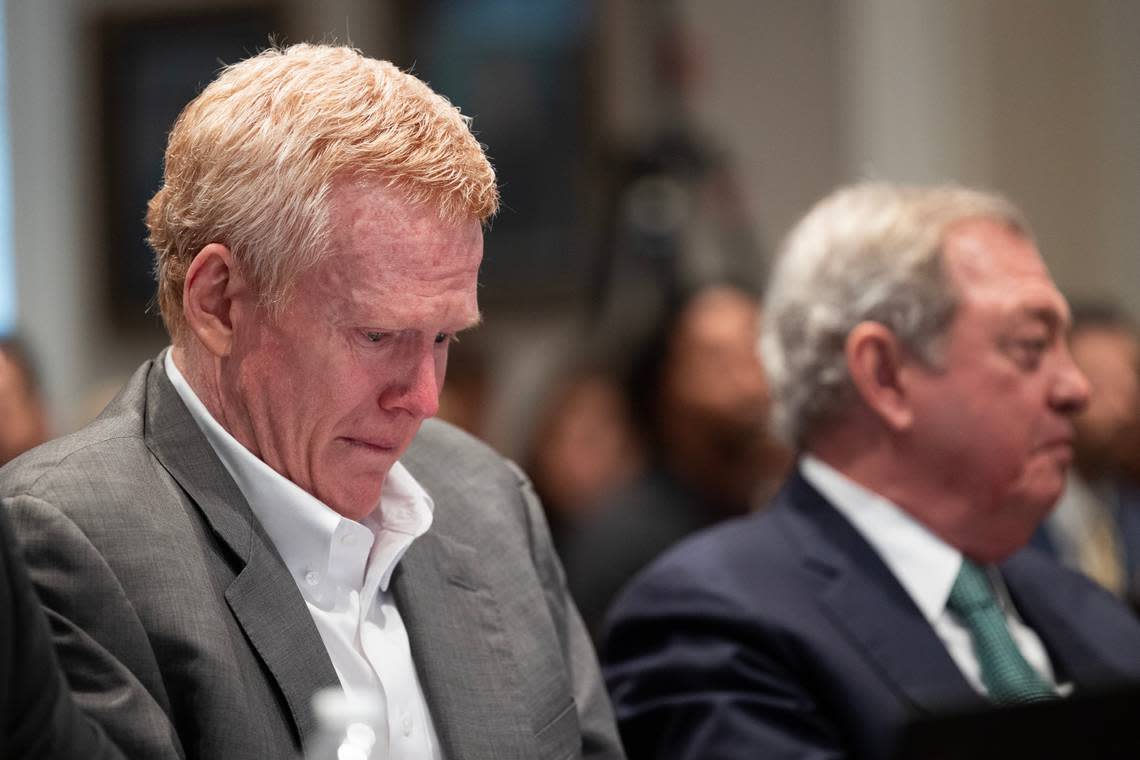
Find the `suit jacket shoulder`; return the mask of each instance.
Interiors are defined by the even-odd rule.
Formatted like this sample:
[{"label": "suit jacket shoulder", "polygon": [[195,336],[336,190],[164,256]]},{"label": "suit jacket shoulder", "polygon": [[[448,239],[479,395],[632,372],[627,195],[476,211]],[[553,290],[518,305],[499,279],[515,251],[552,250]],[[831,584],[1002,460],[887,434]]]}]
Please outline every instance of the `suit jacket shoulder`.
[{"label": "suit jacket shoulder", "polygon": [[[23,494],[34,496],[73,496],[79,491],[73,485],[78,481],[109,477],[115,482],[128,482],[132,473],[98,464],[109,457],[118,458],[119,453],[141,455],[147,450],[143,440],[146,366],[143,366],[97,419],[77,432],[52,440],[23,454],[0,469],[0,486],[4,495]],[[101,494],[87,491],[86,498],[69,500],[78,508]]]}]

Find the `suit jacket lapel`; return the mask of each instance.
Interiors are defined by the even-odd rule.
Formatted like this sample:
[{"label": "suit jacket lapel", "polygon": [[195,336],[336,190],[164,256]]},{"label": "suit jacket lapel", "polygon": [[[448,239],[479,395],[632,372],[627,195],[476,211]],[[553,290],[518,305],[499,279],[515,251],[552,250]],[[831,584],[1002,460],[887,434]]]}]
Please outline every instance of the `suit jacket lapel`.
[{"label": "suit jacket lapel", "polygon": [[807,567],[822,577],[820,600],[838,627],[847,632],[888,681],[920,711],[935,712],[952,705],[982,705],[986,703],[968,684],[929,622],[885,564],[855,528],[797,473],[789,482],[782,497],[788,507],[783,516],[791,534],[801,543]]},{"label": "suit jacket lapel", "polygon": [[1081,634],[1081,628],[1090,626],[1090,618],[1082,614],[1092,592],[1082,579],[1067,576],[1063,573],[1043,570],[1025,550],[1016,554],[1001,566],[1001,571],[1011,598],[1019,615],[1038,636],[1046,648],[1058,683],[1073,681],[1079,687],[1115,682],[1129,674],[1119,672],[1106,661],[1107,653],[1099,651],[1097,644]]},{"label": "suit jacket lapel", "polygon": [[283,694],[302,742],[316,728],[310,702],[315,690],[340,684],[316,627],[290,573],[252,513],[246,501],[177,394],[163,370],[161,355],[151,368],[148,380],[145,436],[152,453],[188,495],[216,535],[235,557],[237,574],[225,594],[230,609]]},{"label": "suit jacket lapel", "polygon": [[[521,689],[510,681],[518,677],[510,647],[508,634],[496,602],[479,574],[475,549],[434,529],[418,539],[399,563],[392,581],[392,591],[408,632],[413,656],[445,756],[473,760],[499,760],[532,758],[538,755],[528,715],[517,702]],[[448,506],[437,503],[437,510]]]}]

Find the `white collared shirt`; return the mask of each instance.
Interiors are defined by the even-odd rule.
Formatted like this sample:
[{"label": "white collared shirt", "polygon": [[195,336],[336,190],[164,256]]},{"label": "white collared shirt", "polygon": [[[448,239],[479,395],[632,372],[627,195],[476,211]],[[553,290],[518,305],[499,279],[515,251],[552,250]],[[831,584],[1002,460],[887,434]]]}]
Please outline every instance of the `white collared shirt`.
[{"label": "white collared shirt", "polygon": [[[856,483],[814,456],[806,453],[799,461],[800,474],[814,487],[848,520],[877,553],[934,629],[965,678],[978,693],[988,694],[981,678],[981,669],[969,631],[947,607],[949,596],[962,562],[961,552],[946,543],[897,505]],[[1051,687],[1064,694],[1069,685],[1058,689],[1047,653],[1038,636],[1020,620],[998,573],[990,571],[989,576],[1003,610],[1012,638],[1025,659]]]},{"label": "white collared shirt", "polygon": [[361,523],[345,518],[258,459],[213,418],[181,374],[168,349],[164,365],[171,382],[212,447],[236,483],[290,571],[308,607],[347,697],[377,697],[386,711],[388,750],[383,756],[394,759],[441,759],[439,743],[412,658],[407,632],[388,587],[394,568],[414,540],[430,528],[434,505],[429,495],[398,461],[392,466],[383,484],[379,507]]}]

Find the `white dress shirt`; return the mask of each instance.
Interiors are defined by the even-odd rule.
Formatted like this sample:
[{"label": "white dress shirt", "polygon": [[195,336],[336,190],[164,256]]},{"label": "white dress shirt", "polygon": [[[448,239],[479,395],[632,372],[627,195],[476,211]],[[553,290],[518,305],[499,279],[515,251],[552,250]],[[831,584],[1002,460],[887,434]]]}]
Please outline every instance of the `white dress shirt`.
[{"label": "white dress shirt", "polygon": [[[878,554],[934,629],[965,678],[978,693],[988,694],[981,678],[981,669],[969,631],[954,613],[947,609],[947,602],[962,562],[961,552],[946,543],[897,505],[854,482],[816,457],[805,455],[799,461],[800,474],[846,518]],[[1046,650],[1037,635],[1020,620],[998,573],[990,569],[989,575],[1012,637],[1024,658],[1052,688],[1063,694],[1070,686],[1058,689]]]},{"label": "white dress shirt", "polygon": [[210,414],[181,374],[168,350],[164,365],[171,382],[247,501],[289,569],[307,605],[347,697],[375,698],[385,710],[379,725],[387,727],[387,752],[381,756],[394,759],[441,759],[439,743],[411,655],[407,632],[388,587],[394,568],[414,540],[430,529],[434,502],[399,461],[393,465],[383,484],[379,507],[361,522],[347,519],[268,466],[232,437]]}]

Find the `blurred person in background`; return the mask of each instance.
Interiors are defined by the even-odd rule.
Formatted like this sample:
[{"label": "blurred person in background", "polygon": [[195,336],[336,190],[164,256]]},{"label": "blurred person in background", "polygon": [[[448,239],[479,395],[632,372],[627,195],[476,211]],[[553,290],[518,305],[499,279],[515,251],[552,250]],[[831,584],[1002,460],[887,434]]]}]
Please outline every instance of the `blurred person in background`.
[{"label": "blurred person in background", "polygon": [[772,504],[760,513],[708,529],[667,553],[631,583],[610,612],[600,653],[627,752],[633,760],[830,757],[889,758],[909,720],[951,710],[1044,700],[1140,679],[1140,621],[1106,591],[1025,544],[1060,495],[1072,453],[1072,419],[1088,401],[1089,385],[1066,346],[1069,310],[1044,265],[1020,212],[1000,197],[956,187],[925,188],[866,183],[837,190],[814,207],[784,242],[765,300],[762,354],[771,387],[775,428],[798,452],[797,464]]},{"label": "blurred person in background", "polygon": [[472,336],[453,342],[449,350],[447,373],[447,382],[440,393],[438,410],[436,417],[455,426],[477,438],[487,441],[486,432],[487,411],[489,400],[489,379],[483,342]]},{"label": "blurred person in background", "polygon": [[0,466],[26,451],[48,439],[48,425],[46,409],[40,391],[37,372],[27,348],[21,339],[14,336],[0,337]]},{"label": "blurred person in background", "polygon": [[605,365],[587,362],[574,367],[556,379],[541,410],[525,467],[546,510],[556,548],[564,556],[566,539],[583,523],[589,521],[606,497],[630,481],[643,467],[642,442],[633,424],[625,395],[614,372]]},{"label": "blurred person in background", "polygon": [[571,590],[591,631],[597,634],[606,609],[620,587],[637,571],[680,538],[721,519],[749,511],[781,477],[790,457],[766,432],[766,387],[756,351],[759,292],[766,254],[730,153],[702,126],[693,107],[705,79],[703,54],[678,2],[645,3],[643,19],[651,53],[645,96],[653,111],[652,127],[636,141],[611,146],[600,193],[601,233],[591,295],[592,327],[632,358],[625,389],[636,429],[646,443],[646,472],[628,486],[602,500],[580,527],[568,531],[563,557]]},{"label": "blurred person in background", "polygon": [[681,295],[656,332],[636,353],[625,385],[635,424],[647,443],[647,472],[625,488],[607,497],[593,515],[568,536],[564,558],[569,585],[589,628],[596,634],[612,599],[629,578],[681,538],[721,520],[745,514],[769,497],[783,476],[790,457],[768,434],[768,390],[757,349],[761,315],[760,300],[745,290],[725,283],[701,286]]},{"label": "blurred person in background", "polygon": [[499,207],[495,172],[459,110],[412,75],[346,47],[305,44],[270,50],[226,68],[182,112],[169,135],[162,186],[150,201],[146,220],[157,261],[158,303],[173,346],[141,366],[101,417],[80,431],[29,451],[0,471],[0,495],[53,626],[56,648],[78,703],[129,756],[154,760],[256,760],[295,757],[320,728],[311,698],[326,689],[342,689],[351,704],[368,705],[380,756],[477,760],[575,757],[620,760],[622,752],[592,646],[568,594],[539,504],[521,471],[466,434],[435,419],[451,341],[480,321],[477,292],[485,223]]},{"label": "blurred person in background", "polygon": [[1044,527],[1046,541],[1066,564],[1079,569],[1115,594],[1127,599],[1133,607],[1140,610],[1140,485],[1127,473],[1127,458],[1140,423],[1140,335],[1131,319],[1115,306],[1105,303],[1090,303],[1075,306],[1069,344],[1075,361],[1091,382],[1091,396],[1087,408],[1075,418],[1074,467],[1058,505]]}]

